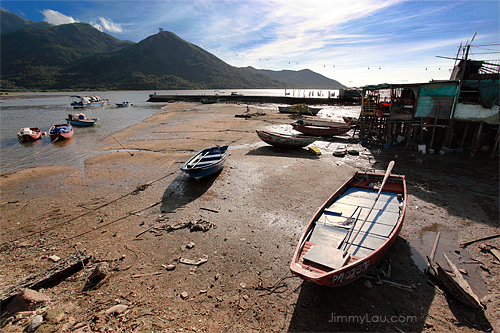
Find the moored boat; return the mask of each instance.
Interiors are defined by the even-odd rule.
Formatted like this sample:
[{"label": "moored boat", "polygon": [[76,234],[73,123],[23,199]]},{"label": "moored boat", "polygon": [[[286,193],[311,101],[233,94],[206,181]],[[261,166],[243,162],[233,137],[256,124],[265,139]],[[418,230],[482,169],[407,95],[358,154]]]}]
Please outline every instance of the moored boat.
[{"label": "moored boat", "polygon": [[255,131],[261,140],[271,145],[276,147],[287,148],[298,148],[305,147],[314,142],[316,138],[308,136],[300,135],[291,135],[273,132],[258,130]]},{"label": "moored boat", "polygon": [[99,119],[97,118],[87,118],[84,113],[80,113],[78,114],[68,114],[68,116],[66,119],[67,123],[72,125],[75,126],[92,126],[96,125]]},{"label": "moored boat", "polygon": [[214,99],[210,100],[201,100],[201,103],[204,104],[213,104],[218,103],[219,100],[217,99]]},{"label": "moored boat", "polygon": [[39,127],[27,127],[25,128],[21,128],[17,135],[19,142],[23,143],[24,142],[30,142],[42,139],[42,133]]},{"label": "moored boat", "polygon": [[292,123],[292,127],[296,130],[302,133],[307,135],[324,136],[331,136],[343,134],[348,132],[351,128],[350,126],[344,123],[324,120],[300,119]]},{"label": "moored boat", "polygon": [[358,125],[358,119],[357,119],[353,117],[344,116],[342,117],[345,123],[352,126]]},{"label": "moored boat", "polygon": [[128,101],[125,101],[121,103],[116,103],[114,104],[118,107],[126,107],[131,106],[134,104]]},{"label": "moored boat", "polygon": [[68,123],[69,124],[65,124],[53,125],[49,130],[49,134],[51,141],[55,141],[55,140],[59,141],[71,138],[73,135],[73,129],[72,125]]},{"label": "moored boat", "polygon": [[194,155],[187,161],[184,164],[181,168],[181,170],[197,180],[215,173],[222,169],[227,158],[229,150],[229,146],[217,146],[209,148],[201,150]]},{"label": "moored boat", "polygon": [[[298,112],[292,110],[292,106],[278,106],[278,109],[280,113],[289,113],[293,114]],[[306,114],[317,115],[318,113],[322,108],[313,107],[309,107],[309,112],[303,114]]]},{"label": "moored boat", "polygon": [[381,173],[373,173],[357,172],[324,203],[311,219],[299,241],[290,266],[292,273],[308,281],[322,285],[334,287],[344,285],[358,278],[379,262],[396,240],[402,227],[406,208],[407,196],[405,176],[390,174],[394,162],[391,162],[385,174]]},{"label": "moored boat", "polygon": [[99,96],[93,95],[91,96],[70,96],[70,106],[74,108],[74,109],[83,108],[89,108],[102,107],[108,104],[109,100],[107,99],[103,99]]}]

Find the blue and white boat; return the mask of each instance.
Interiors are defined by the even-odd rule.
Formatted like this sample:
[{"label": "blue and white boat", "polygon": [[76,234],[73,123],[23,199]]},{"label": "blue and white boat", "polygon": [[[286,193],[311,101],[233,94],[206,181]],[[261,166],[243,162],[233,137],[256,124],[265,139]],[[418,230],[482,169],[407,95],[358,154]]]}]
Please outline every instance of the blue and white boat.
[{"label": "blue and white boat", "polygon": [[77,114],[68,114],[68,117],[66,118],[66,122],[74,126],[92,126],[96,125],[99,119],[100,118],[87,118],[84,113],[81,113]]},{"label": "blue and white boat", "polygon": [[228,156],[229,146],[215,146],[215,147],[203,149],[198,152],[187,161],[181,168],[181,170],[197,180],[215,173],[219,171],[223,168],[225,162]]},{"label": "blue and white boat", "polygon": [[70,96],[70,107],[71,105],[74,109],[81,108],[89,108],[102,107],[108,104],[109,100],[107,99],[102,99],[101,97],[94,95],[90,96]]}]

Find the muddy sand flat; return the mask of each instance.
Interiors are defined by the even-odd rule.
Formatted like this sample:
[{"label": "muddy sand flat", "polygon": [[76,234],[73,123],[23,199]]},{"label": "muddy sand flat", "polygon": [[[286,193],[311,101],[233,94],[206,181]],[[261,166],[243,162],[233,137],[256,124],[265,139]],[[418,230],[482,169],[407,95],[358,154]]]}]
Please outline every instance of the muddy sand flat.
[{"label": "muddy sand flat", "polygon": [[[500,265],[490,253],[480,251],[479,245],[487,243],[500,248],[500,238],[471,244],[465,249],[458,248],[458,243],[498,233],[498,161],[460,156],[421,155],[400,149],[364,148],[350,141],[352,134],[314,143],[322,152],[321,156],[310,155],[306,149],[291,150],[274,148],[260,141],[254,130],[292,123],[288,116],[266,107],[250,105],[250,119],[234,117],[246,111],[246,105],[224,104],[169,104],[163,112],[114,135],[125,150],[112,137],[100,156],[87,160],[83,168],[77,169],[59,166],[35,168],[1,176],[1,220],[0,285],[4,287],[50,267],[52,255],[64,258],[77,252],[94,256],[83,269],[40,290],[52,300],[41,312],[46,319],[36,332],[67,331],[188,332],[247,332],[318,331],[477,332],[491,329],[500,331]],[[302,231],[319,206],[357,170],[384,171],[391,159],[397,162],[392,172],[406,175],[409,193],[408,208],[402,232],[381,265],[369,275],[410,287],[405,289],[364,277],[342,288],[332,289],[304,282],[290,273],[289,265]],[[476,313],[445,293],[428,278],[414,261],[416,248],[429,255],[437,231],[442,233],[445,245],[455,251],[452,260],[459,262],[465,255],[483,263],[469,266],[468,271],[486,307],[484,313]],[[213,146],[231,145],[231,153],[221,174],[197,182],[179,171],[181,165],[198,150]],[[87,279],[98,264],[104,262],[110,266],[106,278],[93,288],[86,288]],[[3,319],[3,331],[14,331],[27,323],[26,319]],[[361,154],[336,157],[331,153],[340,146],[355,149]],[[104,312],[118,304],[126,305],[119,314]],[[437,248],[436,259],[441,260],[443,250]]]}]

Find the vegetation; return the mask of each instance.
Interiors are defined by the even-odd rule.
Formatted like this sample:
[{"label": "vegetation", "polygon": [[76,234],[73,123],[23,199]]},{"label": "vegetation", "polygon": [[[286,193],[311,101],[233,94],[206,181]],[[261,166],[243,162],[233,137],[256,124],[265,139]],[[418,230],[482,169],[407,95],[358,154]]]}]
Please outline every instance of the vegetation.
[{"label": "vegetation", "polygon": [[291,117],[293,118],[291,119],[301,119],[303,115],[313,115],[310,108],[307,104],[301,103],[303,104],[296,104],[291,107],[291,112],[293,112]]}]

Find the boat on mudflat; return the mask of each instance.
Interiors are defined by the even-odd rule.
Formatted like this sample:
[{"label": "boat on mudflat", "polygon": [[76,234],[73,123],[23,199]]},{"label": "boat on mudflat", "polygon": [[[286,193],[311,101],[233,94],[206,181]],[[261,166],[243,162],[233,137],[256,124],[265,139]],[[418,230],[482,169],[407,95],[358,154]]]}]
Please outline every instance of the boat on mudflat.
[{"label": "boat on mudflat", "polygon": [[292,123],[292,127],[296,130],[302,133],[307,135],[324,136],[333,136],[347,133],[351,128],[350,126],[344,123],[325,120],[305,119],[300,119]]},{"label": "boat on mudflat", "polygon": [[405,214],[407,199],[407,192],[405,176],[390,174],[394,162],[391,162],[385,174],[377,173],[357,172],[327,200],[313,216],[302,235],[299,241],[290,266],[292,273],[308,281],[322,285],[334,287],[344,285],[360,277],[380,261],[394,243],[402,227]]},{"label": "boat on mudflat", "polygon": [[201,100],[201,103],[204,104],[213,104],[218,103],[219,100],[218,99],[215,99],[211,100]]},{"label": "boat on mudflat", "polygon": [[21,128],[19,132],[17,134],[18,139],[20,143],[26,142],[30,142],[42,139],[42,133],[39,127],[27,127],[25,128]]},{"label": "boat on mudflat", "polygon": [[[292,111],[292,106],[278,106],[278,109],[280,113],[288,113],[292,114],[297,113],[296,111]],[[322,108],[313,107],[309,107],[309,111],[311,111],[307,113],[305,112],[302,114],[306,114],[317,115],[318,113]]]},{"label": "boat on mudflat", "polygon": [[74,109],[83,108],[89,108],[102,107],[108,104],[109,100],[107,99],[103,99],[99,96],[93,95],[91,96],[70,96],[70,106],[74,108]]},{"label": "boat on mudflat", "polygon": [[255,131],[261,140],[271,145],[276,147],[287,148],[298,148],[305,147],[314,142],[316,138],[308,136],[300,135],[291,135],[273,132],[258,130]]},{"label": "boat on mudflat", "polygon": [[197,180],[215,173],[222,169],[226,160],[228,156],[229,146],[217,146],[209,148],[201,150],[191,157],[181,168],[181,170]]},{"label": "boat on mudflat", "polygon": [[68,114],[68,116],[66,119],[67,123],[72,125],[75,126],[92,126],[96,125],[99,119],[100,118],[87,118],[84,113],[80,113],[78,114]]},{"label": "boat on mudflat", "polygon": [[72,125],[68,123],[69,124],[65,124],[53,125],[49,130],[49,134],[51,141],[56,141],[54,140],[60,141],[68,139],[72,137],[73,135],[73,129]]},{"label": "boat on mudflat", "polygon": [[358,125],[359,123],[358,119],[353,117],[344,116],[342,117],[345,123],[352,126]]}]

